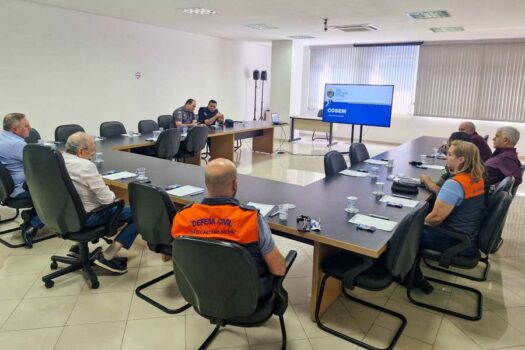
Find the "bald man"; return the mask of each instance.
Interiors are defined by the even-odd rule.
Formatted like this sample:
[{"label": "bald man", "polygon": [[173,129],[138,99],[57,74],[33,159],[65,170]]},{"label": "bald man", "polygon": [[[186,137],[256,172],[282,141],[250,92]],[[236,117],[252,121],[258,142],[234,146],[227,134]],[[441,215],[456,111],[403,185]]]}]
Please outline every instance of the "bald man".
[{"label": "bald man", "polygon": [[480,157],[484,162],[490,158],[492,154],[491,150],[484,138],[477,133],[476,130],[475,124],[471,122],[465,121],[466,122],[461,122],[458,128],[458,132],[463,132],[469,135],[471,139],[471,142],[475,144],[478,148],[480,153]]},{"label": "bald man", "polygon": [[175,239],[180,236],[188,236],[217,239],[231,241],[244,246],[251,255],[254,260],[258,270],[260,280],[259,297],[267,296],[273,289],[273,275],[282,276],[285,272],[285,262],[283,257],[273,240],[269,226],[255,208],[242,206],[235,197],[238,184],[237,171],[234,163],[229,160],[219,158],[210,162],[205,169],[205,182],[208,192],[208,197],[204,199],[201,204],[193,204],[184,208],[173,218],[172,235]]},{"label": "bald man", "polygon": [[[97,169],[95,164],[90,160],[95,153],[96,149],[93,138],[84,132],[78,132],[71,135],[67,140],[63,156],[66,168],[83,204],[85,211],[88,213],[104,205],[110,204],[114,202],[116,197],[106,184]],[[118,274],[123,274],[127,272],[127,267],[123,258],[117,259],[116,254],[122,248],[129,249],[138,234],[137,228],[133,222],[131,211],[129,207],[125,207],[119,217],[119,226],[127,225],[118,233],[113,243],[108,246],[95,260],[95,264],[111,272]],[[86,227],[94,227],[103,225],[109,222],[116,208],[112,207],[97,213],[90,215],[86,223]],[[76,255],[78,246],[73,246],[70,250],[70,254]]]}]

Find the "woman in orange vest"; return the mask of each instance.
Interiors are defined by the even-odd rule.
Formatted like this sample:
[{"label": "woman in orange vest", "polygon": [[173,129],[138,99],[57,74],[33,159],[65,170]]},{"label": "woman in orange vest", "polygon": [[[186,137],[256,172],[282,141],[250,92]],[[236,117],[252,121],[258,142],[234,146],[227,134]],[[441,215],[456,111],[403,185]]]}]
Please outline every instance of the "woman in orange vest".
[{"label": "woman in orange vest", "polygon": [[[448,149],[447,158],[447,166],[451,173],[452,177],[445,181],[438,193],[433,209],[425,218],[425,226],[421,240],[420,249],[428,248],[439,251],[443,251],[460,242],[455,239],[439,232],[433,228],[438,227],[457,232],[463,233],[469,237],[471,242],[470,247],[463,251],[460,255],[472,255],[478,252],[478,233],[485,204],[485,187],[483,176],[485,171],[478,149],[474,144],[463,141],[454,141]],[[430,294],[433,290],[432,285],[426,280],[418,266],[416,270],[414,284],[426,294]]]}]

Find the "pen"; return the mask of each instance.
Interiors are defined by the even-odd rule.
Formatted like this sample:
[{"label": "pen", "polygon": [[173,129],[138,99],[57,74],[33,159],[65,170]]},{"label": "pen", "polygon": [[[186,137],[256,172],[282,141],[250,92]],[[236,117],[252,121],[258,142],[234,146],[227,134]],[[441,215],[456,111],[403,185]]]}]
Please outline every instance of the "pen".
[{"label": "pen", "polygon": [[373,214],[368,214],[368,216],[380,219],[386,220],[390,220],[389,218],[384,216]]},{"label": "pen", "polygon": [[279,214],[280,211],[278,209],[277,211],[269,215],[269,217],[273,217]]},{"label": "pen", "polygon": [[411,199],[411,197],[400,195],[396,194],[392,194],[393,197],[408,199]]},{"label": "pen", "polygon": [[368,173],[369,171],[365,169],[357,169],[357,171],[365,173]]}]

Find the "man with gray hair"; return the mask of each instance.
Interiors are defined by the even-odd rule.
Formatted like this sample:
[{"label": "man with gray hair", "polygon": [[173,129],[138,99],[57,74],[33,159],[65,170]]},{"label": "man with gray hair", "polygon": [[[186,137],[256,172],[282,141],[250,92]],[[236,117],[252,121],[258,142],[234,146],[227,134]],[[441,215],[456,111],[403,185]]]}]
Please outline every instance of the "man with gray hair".
[{"label": "man with gray hair", "polygon": [[[31,199],[30,194],[25,183],[25,176],[23,164],[23,150],[27,143],[25,140],[29,135],[31,128],[29,121],[23,113],[8,113],[3,120],[3,130],[0,134],[0,161],[6,168],[9,172],[13,180],[15,186],[13,191],[10,195],[11,198],[22,199]],[[27,247],[31,249],[33,239],[39,229],[43,228],[44,225],[37,215],[33,208],[27,211],[31,218],[29,222],[22,225],[22,230],[21,235]]]},{"label": "man with gray hair", "polygon": [[480,153],[480,157],[484,162],[491,157],[492,153],[490,148],[484,138],[477,133],[476,130],[475,124],[471,122],[465,121],[466,122],[461,122],[457,131],[464,132],[470,136],[471,142],[475,144],[478,148]]},{"label": "man with gray hair", "polygon": [[487,171],[489,184],[493,185],[498,183],[508,176],[513,176],[515,179],[515,187],[519,185],[522,181],[521,164],[515,147],[520,137],[519,131],[513,127],[506,126],[498,128],[495,136],[493,140],[495,150],[492,156],[484,163]]},{"label": "man with gray hair", "polygon": [[[78,132],[71,135],[67,140],[63,156],[66,168],[83,204],[85,211],[89,213],[100,206],[110,204],[115,201],[115,195],[104,182],[102,177],[99,173],[95,164],[90,160],[96,152],[96,147],[92,137],[84,132]],[[127,267],[124,259],[119,259],[115,257],[118,251],[122,248],[129,249],[138,234],[137,229],[133,221],[131,211],[129,207],[125,207],[119,217],[119,225],[126,225],[118,234],[113,243],[106,248],[97,258],[95,264],[107,270],[117,274],[122,274],[127,272]],[[87,218],[86,227],[93,227],[102,225],[108,223],[117,208],[113,207],[91,215]],[[70,250],[70,254],[77,255],[77,246],[73,246]]]}]

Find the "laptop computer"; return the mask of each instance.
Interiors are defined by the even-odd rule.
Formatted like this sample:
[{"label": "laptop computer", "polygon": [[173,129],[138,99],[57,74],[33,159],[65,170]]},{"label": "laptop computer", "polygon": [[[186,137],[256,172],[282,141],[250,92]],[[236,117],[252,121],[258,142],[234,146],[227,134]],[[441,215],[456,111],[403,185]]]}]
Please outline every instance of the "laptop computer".
[{"label": "laptop computer", "polygon": [[280,121],[279,114],[277,113],[272,113],[271,116],[272,120],[272,124],[275,125],[280,125],[284,124],[284,123]]}]

